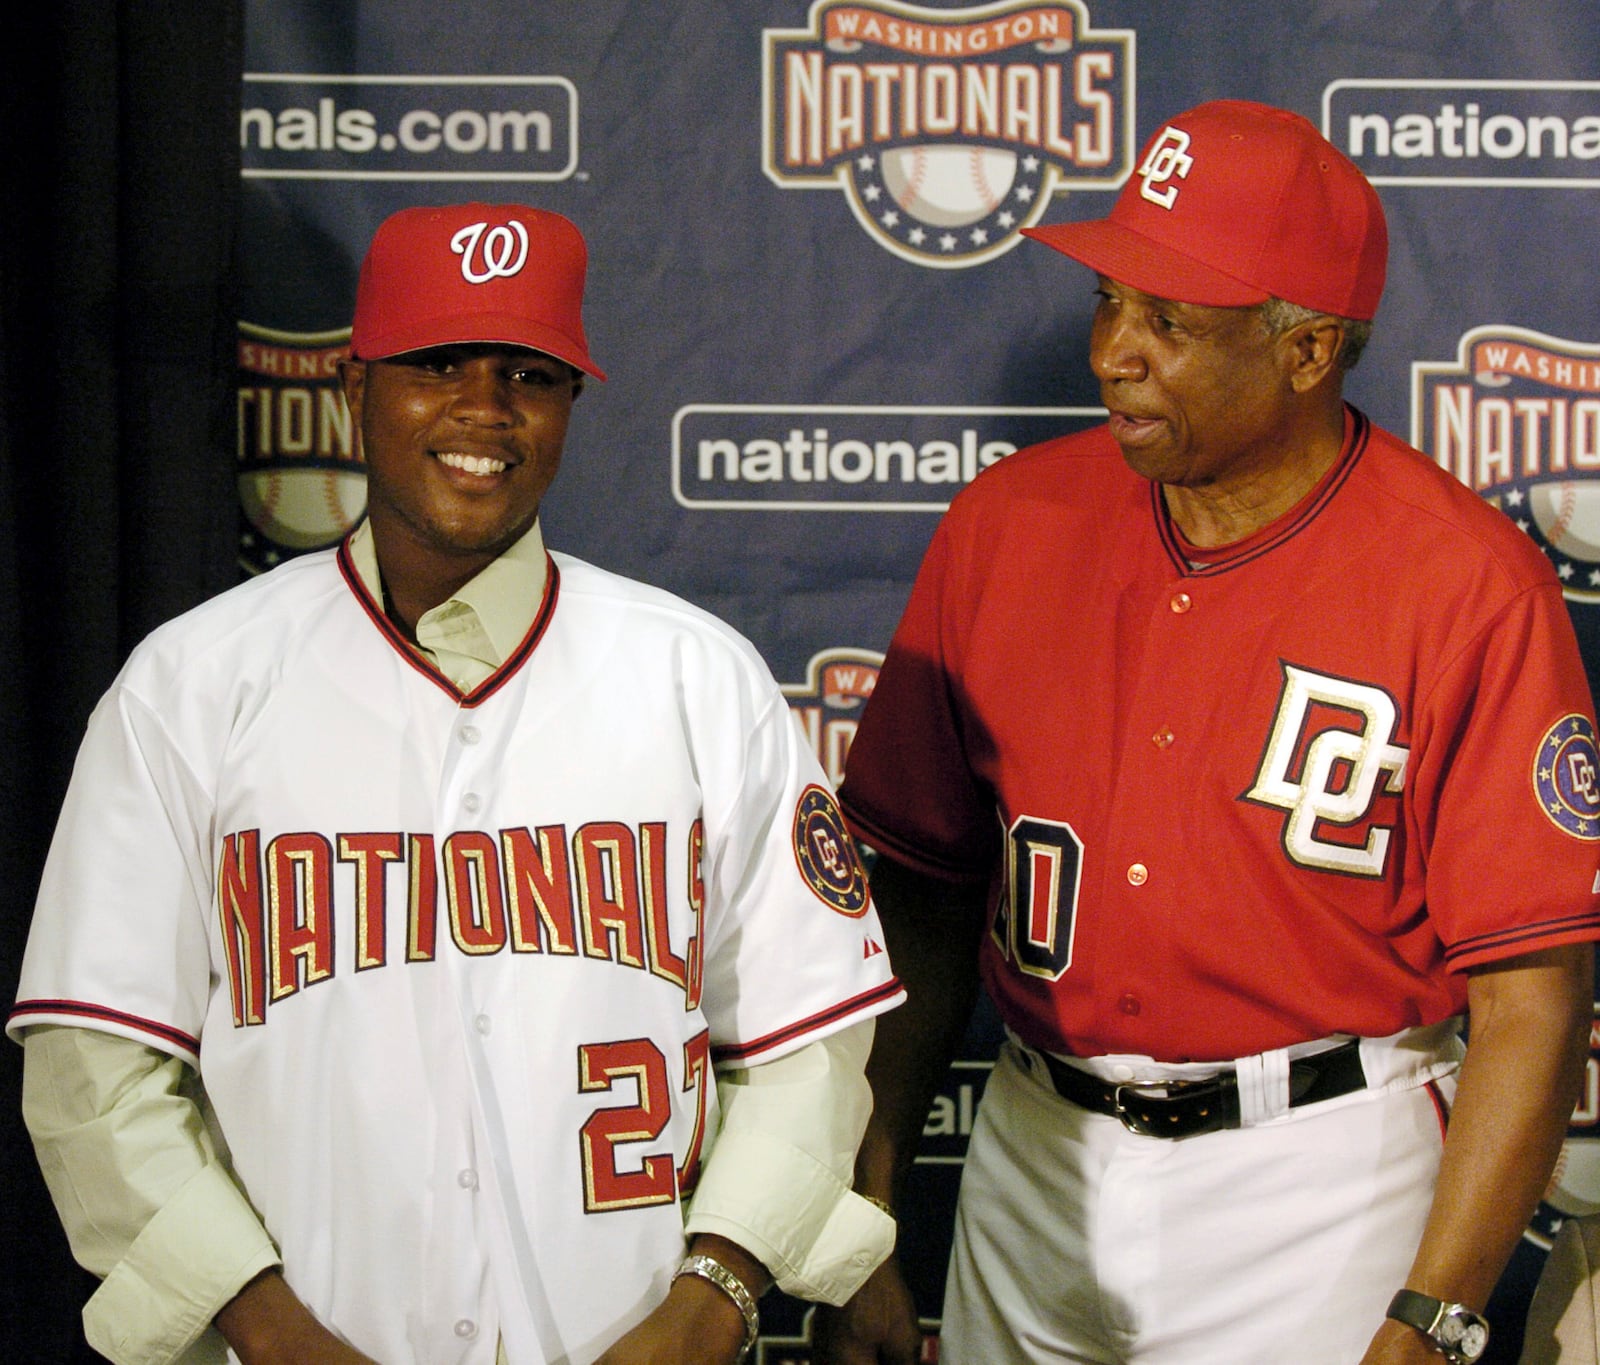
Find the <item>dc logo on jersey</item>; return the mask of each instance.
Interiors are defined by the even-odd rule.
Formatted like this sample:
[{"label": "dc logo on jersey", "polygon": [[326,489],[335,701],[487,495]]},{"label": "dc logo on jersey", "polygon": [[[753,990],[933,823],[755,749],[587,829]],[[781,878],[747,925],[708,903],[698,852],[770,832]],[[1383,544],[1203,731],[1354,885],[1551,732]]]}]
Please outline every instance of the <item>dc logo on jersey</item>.
[{"label": "dc logo on jersey", "polygon": [[1550,728],[1541,742],[1533,768],[1533,780],[1540,804],[1548,818],[1566,833],[1587,840],[1600,840],[1600,756],[1597,752],[1594,728],[1586,717],[1572,713]]},{"label": "dc logo on jersey", "polygon": [[1516,327],[1492,325],[1476,327],[1461,336],[1455,361],[1412,363],[1412,443],[1505,512],[1540,545],[1554,565],[1568,601],[1600,605],[1600,346],[1567,340]]},{"label": "dc logo on jersey", "polygon": [[295,333],[239,322],[236,477],[241,511],[240,562],[245,571],[262,572],[293,556],[338,543],[365,511],[367,481],[338,377],[338,361],[348,354],[349,329],[319,333]]},{"label": "dc logo on jersey", "polygon": [[1093,30],[1083,0],[1011,0],[954,11],[926,9],[894,0],[814,0],[808,28],[764,30],[763,169],[780,188],[841,190],[861,226],[885,248],[915,265],[957,269],[990,260],[1014,246],[1022,229],[1037,224],[1052,198],[1073,189],[1115,190],[1127,179],[1133,159],[1133,30]]},{"label": "dc logo on jersey", "polygon": [[802,874],[814,893],[835,911],[853,918],[863,915],[868,905],[867,879],[837,805],[830,793],[819,785],[806,788],[797,806],[793,830],[795,855]]}]

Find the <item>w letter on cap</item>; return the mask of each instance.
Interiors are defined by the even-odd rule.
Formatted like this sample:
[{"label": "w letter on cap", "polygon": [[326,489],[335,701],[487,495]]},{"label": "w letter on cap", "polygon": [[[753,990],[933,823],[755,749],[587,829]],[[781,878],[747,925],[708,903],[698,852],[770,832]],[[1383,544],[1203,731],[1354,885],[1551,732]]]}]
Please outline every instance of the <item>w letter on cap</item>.
[{"label": "w letter on cap", "polygon": [[1143,162],[1136,173],[1142,180],[1141,197],[1167,209],[1173,208],[1180,186],[1170,183],[1174,178],[1181,179],[1186,178],[1193,165],[1193,158],[1186,154],[1191,141],[1188,135],[1176,127],[1168,126],[1151,146]]},{"label": "w letter on cap", "polygon": [[[513,219],[507,224],[497,226],[485,234],[487,223],[479,222],[460,229],[451,239],[452,250],[462,256],[462,275],[469,284],[481,284],[500,276],[514,276],[522,269],[527,259],[529,243],[526,227],[519,220]],[[481,253],[477,258],[482,264],[474,264],[481,241]]]}]

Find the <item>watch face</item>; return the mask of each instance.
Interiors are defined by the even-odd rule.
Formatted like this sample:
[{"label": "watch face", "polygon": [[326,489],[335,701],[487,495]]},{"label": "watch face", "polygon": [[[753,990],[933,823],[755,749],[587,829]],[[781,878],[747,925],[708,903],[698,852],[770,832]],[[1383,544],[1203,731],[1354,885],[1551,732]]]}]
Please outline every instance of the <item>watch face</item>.
[{"label": "watch face", "polygon": [[1467,1361],[1476,1361],[1488,1345],[1488,1328],[1474,1315],[1470,1315],[1459,1309],[1446,1314],[1437,1329],[1437,1335],[1442,1345]]}]

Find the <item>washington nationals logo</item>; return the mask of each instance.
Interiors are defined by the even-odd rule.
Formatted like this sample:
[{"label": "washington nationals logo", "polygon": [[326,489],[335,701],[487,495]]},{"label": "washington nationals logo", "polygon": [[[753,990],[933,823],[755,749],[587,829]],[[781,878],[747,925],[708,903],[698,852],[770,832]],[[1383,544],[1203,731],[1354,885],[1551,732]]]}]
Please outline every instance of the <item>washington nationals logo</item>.
[{"label": "washington nationals logo", "polygon": [[1401,794],[1410,750],[1394,742],[1399,717],[1396,701],[1382,689],[1281,663],[1284,679],[1273,727],[1254,784],[1242,799],[1287,811],[1282,844],[1290,860],[1302,867],[1373,878],[1382,877],[1393,831],[1370,823],[1364,837],[1347,833],[1370,821],[1378,796]]},{"label": "washington nationals logo", "polygon": [[469,284],[483,284],[495,278],[515,276],[526,263],[529,244],[527,230],[520,221],[514,220],[489,230],[486,222],[475,223],[461,229],[451,239],[451,250],[462,257],[462,275]]},{"label": "washington nationals logo", "polygon": [[1460,337],[1455,360],[1412,362],[1412,444],[1504,512],[1543,549],[1552,562],[1568,602],[1600,606],[1600,345],[1500,324],[1473,327]]},{"label": "washington nationals logo", "polygon": [[1550,728],[1541,741],[1533,768],[1533,783],[1542,809],[1555,826],[1575,837],[1591,841],[1600,839],[1600,758],[1597,754],[1595,730],[1587,718],[1578,714],[1569,714]]},{"label": "washington nationals logo", "polygon": [[1004,0],[959,8],[930,8],[900,0],[812,0],[809,28],[764,30],[763,165],[780,188],[840,190],[860,225],[885,249],[918,266],[955,270],[988,261],[1018,244],[1022,230],[1040,222],[1052,199],[1075,190],[1116,190],[1125,182],[1133,164],[1134,30],[1094,28],[1084,0]]},{"label": "washington nationals logo", "polygon": [[795,854],[801,872],[814,893],[831,908],[853,919],[865,913],[868,903],[867,879],[833,797],[822,786],[812,785],[805,790],[797,806],[793,830]]},{"label": "washington nationals logo", "polygon": [[[1170,183],[1174,177],[1185,180],[1193,165],[1193,158],[1186,154],[1191,140],[1181,129],[1168,126],[1151,147],[1136,173],[1142,182],[1141,197],[1169,210],[1174,206],[1180,186]],[[1165,189],[1156,189],[1157,185],[1164,185]]]}]

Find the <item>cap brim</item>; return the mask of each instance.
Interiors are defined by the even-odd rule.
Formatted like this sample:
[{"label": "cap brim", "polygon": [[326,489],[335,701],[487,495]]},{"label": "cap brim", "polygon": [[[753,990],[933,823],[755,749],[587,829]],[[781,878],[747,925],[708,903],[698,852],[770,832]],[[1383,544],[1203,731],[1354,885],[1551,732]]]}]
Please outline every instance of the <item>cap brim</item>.
[{"label": "cap brim", "polygon": [[359,359],[378,360],[443,345],[484,343],[524,347],[546,353],[575,367],[598,380],[604,381],[606,377],[577,342],[560,331],[511,315],[482,314],[418,320],[409,326],[375,337],[363,337],[355,353]]},{"label": "cap brim", "polygon": [[1080,262],[1099,274],[1143,293],[1172,301],[1219,307],[1245,307],[1265,302],[1269,294],[1199,262],[1169,246],[1107,219],[1022,229],[1022,235],[1031,237]]}]

